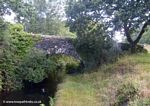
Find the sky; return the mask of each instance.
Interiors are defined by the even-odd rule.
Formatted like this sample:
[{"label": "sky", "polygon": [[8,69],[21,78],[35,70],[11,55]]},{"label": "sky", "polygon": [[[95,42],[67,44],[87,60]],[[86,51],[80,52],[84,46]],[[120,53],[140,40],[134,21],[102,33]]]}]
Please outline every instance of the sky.
[{"label": "sky", "polygon": [[13,23],[15,23],[14,19],[16,15],[15,14],[15,13],[11,11],[11,15],[10,15],[7,14],[3,16],[5,20],[5,21]]},{"label": "sky", "polygon": [[115,31],[115,35],[114,40],[118,42],[120,42],[124,41],[125,37],[124,36],[121,32],[117,31],[116,33]]}]

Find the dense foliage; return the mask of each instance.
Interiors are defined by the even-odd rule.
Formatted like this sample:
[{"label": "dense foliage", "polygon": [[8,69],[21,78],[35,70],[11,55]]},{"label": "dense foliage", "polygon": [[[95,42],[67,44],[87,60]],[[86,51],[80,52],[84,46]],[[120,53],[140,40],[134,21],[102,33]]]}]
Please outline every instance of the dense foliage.
[{"label": "dense foliage", "polygon": [[[69,104],[75,103],[85,105],[112,105],[117,106],[129,104],[142,105],[150,105],[149,100],[145,99],[146,95],[144,90],[149,88],[147,79],[149,78],[147,73],[150,69],[148,59],[149,55],[143,54],[147,52],[142,45],[137,44],[140,43],[145,43],[150,44],[150,27],[146,27],[150,24],[150,0],[0,0],[0,92],[5,91],[1,94],[9,94],[9,91],[19,90],[23,87],[26,95],[26,90],[32,89],[36,92],[39,92],[42,97],[51,94],[53,95],[57,88],[57,84],[61,82],[67,74],[71,74],[72,76],[67,77],[64,82],[68,85],[63,86],[59,86],[65,90],[61,90],[57,93],[64,95],[61,97],[70,99]],[[46,36],[43,40],[42,46],[38,45],[42,50],[35,48],[36,43],[41,39],[35,35],[40,32],[40,35],[59,35],[58,40],[60,37],[64,44],[59,44],[62,48],[57,47],[57,43],[53,42],[56,38]],[[74,43],[76,49],[79,55],[80,60],[76,60],[75,58],[61,54],[50,53],[51,51],[56,50],[60,53],[59,51],[67,52],[67,54],[75,54],[69,51],[74,49],[70,43]],[[114,35],[116,31],[118,31],[126,36],[128,43],[118,43],[113,40]],[[11,15],[13,12],[15,15],[15,24],[3,21],[6,19],[6,15]],[[119,54],[124,54],[129,51],[139,53],[144,52],[144,53],[136,56],[132,55],[131,57],[126,56],[120,59],[121,55]],[[54,105],[54,99],[50,98],[50,105]],[[130,82],[131,80],[138,85],[138,89]],[[76,74],[86,71],[84,70],[93,72],[91,73],[86,72],[81,75]],[[59,36],[74,36],[74,39],[63,37]],[[66,7],[66,17],[64,11],[64,4]],[[52,44],[49,44],[49,39],[52,39]],[[113,64],[107,64],[119,60],[119,61]],[[61,100],[60,104],[63,105],[63,99]],[[76,103],[76,99],[82,102]],[[65,1],[69,3],[66,6]],[[122,83],[127,81],[131,83]],[[70,77],[72,80],[67,81]],[[64,48],[68,45],[68,49]],[[65,99],[64,103],[67,103]],[[133,75],[136,73],[137,76]],[[40,89],[33,89],[38,88]]]},{"label": "dense foliage", "polygon": [[[106,27],[102,24],[91,19],[90,17],[82,15],[78,15],[80,16],[76,16],[76,18],[75,20],[70,22],[68,19],[68,24],[70,27],[71,31],[76,32],[77,36],[76,43],[75,41],[75,46],[78,52],[83,60],[84,64],[86,68],[91,68],[102,64],[103,63],[114,61],[115,61],[119,51],[118,51],[116,46],[115,48],[115,43],[112,39],[111,36],[109,36],[106,30]],[[74,15],[76,15],[71,13],[75,10],[69,10],[68,17],[74,18],[73,14]],[[113,54],[113,56],[111,55],[109,54]]]},{"label": "dense foliage", "polygon": [[19,85],[18,81],[20,80],[16,75],[16,73],[18,66],[21,62],[23,58],[28,51],[34,44],[34,40],[31,35],[23,31],[23,26],[19,24],[12,25],[12,24],[2,22],[7,26],[1,32],[1,47],[2,45],[1,52],[2,52],[1,54],[0,67],[1,73],[3,77],[3,89],[14,89],[21,85]]},{"label": "dense foliage", "polygon": [[36,37],[32,37],[30,34],[23,31],[23,26],[20,24],[12,24],[6,23],[2,21],[1,23],[6,25],[6,26],[5,30],[1,30],[1,51],[0,70],[2,77],[3,86],[3,90],[8,90],[19,89],[23,87],[22,82],[23,80],[27,80],[36,83],[40,82],[46,78],[49,78],[54,81],[61,81],[61,80],[65,74],[69,71],[73,69],[77,69],[79,65],[79,61],[78,61],[72,57],[62,55],[50,56],[46,55],[43,51],[35,49],[33,46],[40,39]]},{"label": "dense foliage", "polygon": [[[0,19],[0,60],[3,56],[3,50],[2,52],[3,48],[7,45],[6,39],[6,31],[4,26],[5,26],[3,21],[4,20]],[[2,88],[2,73],[0,69],[0,92]],[[5,36],[3,36],[4,34]],[[1,59],[0,61],[1,63]]]},{"label": "dense foliage", "polygon": [[[85,16],[88,17],[89,17],[93,20],[99,22],[104,22],[107,27],[109,32],[121,31],[119,32],[121,32],[126,36],[129,43],[130,44],[131,52],[135,52],[135,48],[137,43],[138,43],[142,36],[145,31],[145,29],[150,23],[149,16],[150,18],[150,12],[149,1],[147,0],[117,0],[113,1],[107,0],[95,0],[97,1],[91,0],[80,0],[78,1],[74,0],[70,0],[68,7],[66,12],[68,21],[70,28],[74,28],[74,24],[75,24],[79,17],[84,16],[83,18],[83,20]],[[136,38],[134,39],[132,39],[131,35],[136,32]],[[140,28],[141,24],[143,24],[144,22],[144,24],[140,31]],[[112,30],[109,29],[111,28]]]},{"label": "dense foliage", "polygon": [[54,81],[58,82],[62,80],[62,79],[69,70],[68,65],[71,65],[70,69],[71,69],[75,68],[73,66],[79,67],[79,61],[78,61],[72,57],[67,56],[63,55],[59,55],[49,56],[45,53],[42,51],[35,48],[33,48],[32,51],[31,51],[27,54],[19,68],[19,75],[23,80],[27,80],[31,82],[37,83],[40,82],[46,78],[48,78]]},{"label": "dense foliage", "polygon": [[45,55],[42,51],[34,49],[31,51],[30,51],[24,59],[24,60],[21,64],[19,68],[20,77],[22,77],[22,79],[30,81],[37,83],[41,81],[45,78],[47,78],[49,73],[50,73],[50,71],[54,70],[55,66],[56,67],[54,63],[48,59],[46,57],[46,53]]},{"label": "dense foliage", "polygon": [[64,9],[65,1],[55,0],[17,0],[0,0],[0,16],[5,17],[5,15],[7,15],[16,14],[14,15],[16,16],[12,15],[11,19],[12,18],[14,17],[15,22],[17,22],[23,24],[25,28],[25,31],[35,33],[47,34],[52,35],[70,36],[74,36],[74,34],[69,31],[68,27],[65,26],[65,14],[63,10]]},{"label": "dense foliage", "polygon": [[[23,31],[23,26],[19,24],[9,24],[5,23],[7,27],[6,26],[6,30],[1,31],[1,58],[0,70],[2,77],[2,84],[3,90],[10,90],[19,89],[23,87],[23,83],[22,82],[23,80],[27,80],[36,83],[40,82],[46,78],[48,78],[52,80],[53,81],[59,82],[65,75],[69,71],[73,69],[77,69],[78,66],[79,68],[79,61],[78,61],[72,57],[62,55],[50,56],[46,55],[43,51],[33,48],[35,41],[39,40],[39,38],[33,37],[29,34]],[[7,32],[8,39],[5,40],[6,35],[3,35]],[[2,42],[8,42],[7,45]]]},{"label": "dense foliage", "polygon": [[81,25],[77,26],[77,35],[78,35],[77,37],[76,48],[81,57],[85,63],[83,63],[87,66],[85,67],[91,67],[102,64],[103,63],[107,61],[106,57],[104,56],[106,49],[110,49],[111,45],[109,45],[109,43],[108,39],[110,39],[109,36],[107,36],[104,29],[103,30],[104,26],[101,24],[99,24],[93,21],[89,20],[82,20],[82,22],[77,22],[79,23],[81,23],[79,24],[84,23],[84,25]]}]

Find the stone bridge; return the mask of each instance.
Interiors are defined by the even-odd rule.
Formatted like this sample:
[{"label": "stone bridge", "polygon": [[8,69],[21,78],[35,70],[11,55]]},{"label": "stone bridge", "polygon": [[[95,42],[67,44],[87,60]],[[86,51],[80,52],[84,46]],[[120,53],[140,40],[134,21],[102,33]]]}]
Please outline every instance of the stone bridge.
[{"label": "stone bridge", "polygon": [[48,36],[42,35],[42,40],[36,44],[36,48],[43,50],[48,54],[52,55],[55,54],[63,54],[67,55],[72,56],[75,58],[80,60],[80,58],[74,47],[72,43],[72,39],[71,38],[56,36]]}]

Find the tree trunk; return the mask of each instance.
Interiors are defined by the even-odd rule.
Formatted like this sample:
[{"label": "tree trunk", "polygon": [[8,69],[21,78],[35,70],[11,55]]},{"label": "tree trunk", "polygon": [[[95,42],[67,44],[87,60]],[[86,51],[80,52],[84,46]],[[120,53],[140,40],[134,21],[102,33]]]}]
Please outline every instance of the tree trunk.
[{"label": "tree trunk", "polygon": [[132,54],[136,53],[136,45],[138,45],[134,43],[130,43],[131,51]]},{"label": "tree trunk", "polygon": [[125,35],[127,38],[128,43],[129,41],[131,53],[135,53],[136,50],[135,49],[136,45],[132,39],[129,32],[129,27],[127,27],[127,23],[124,23],[124,27]]},{"label": "tree trunk", "polygon": [[137,44],[140,40],[142,36],[145,31],[145,29],[149,24],[150,26],[150,19],[146,21],[142,27],[138,35],[137,34],[137,38],[133,41],[129,32],[129,26],[128,28],[126,23],[124,23],[124,27],[125,35],[126,36],[128,41],[130,44],[131,49],[131,53],[135,53],[136,51],[136,46]]}]

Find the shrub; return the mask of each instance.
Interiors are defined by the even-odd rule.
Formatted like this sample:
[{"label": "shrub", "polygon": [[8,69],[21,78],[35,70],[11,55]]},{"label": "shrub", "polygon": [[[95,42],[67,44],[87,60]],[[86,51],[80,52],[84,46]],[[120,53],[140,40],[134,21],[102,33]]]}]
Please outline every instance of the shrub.
[{"label": "shrub", "polygon": [[116,100],[117,100],[115,104],[115,106],[119,106],[124,103],[125,103],[134,98],[138,91],[139,90],[135,88],[135,86],[131,83],[126,83],[128,84],[124,84],[119,87],[121,88],[118,88],[116,95]]},{"label": "shrub", "polygon": [[36,83],[40,82],[46,78],[48,78],[52,80],[57,82],[61,81],[64,76],[67,72],[68,69],[65,67],[69,64],[74,65],[78,63],[72,58],[68,56],[60,55],[48,56],[47,54],[40,50],[36,49],[32,49],[32,51],[25,57],[23,62],[20,67],[20,77],[21,75],[23,79],[26,80]]},{"label": "shrub", "polygon": [[[119,46],[123,52],[126,51],[130,51],[130,44],[126,43],[118,43]],[[142,45],[139,44],[135,46],[137,47],[134,49],[136,49],[136,53],[145,53],[149,52],[145,49],[144,48]]]},{"label": "shrub", "polygon": [[130,44],[126,43],[118,43],[118,44],[122,51],[129,51],[130,47]]},{"label": "shrub", "polygon": [[48,74],[55,69],[56,69],[56,64],[52,61],[51,60],[46,58],[46,54],[42,51],[34,48],[35,49],[32,49],[24,59],[24,60],[19,68],[20,72],[20,76],[25,80],[26,80],[37,83],[42,81],[43,79],[48,78]]},{"label": "shrub", "polygon": [[148,53],[148,51],[144,48],[145,47],[141,45],[137,45],[136,48],[136,52],[139,53]]},{"label": "shrub", "polygon": [[21,24],[11,24],[9,25],[9,29],[11,40],[12,45],[11,43],[11,45],[14,49],[14,51],[17,55],[22,57],[26,55],[25,54],[29,51],[27,50],[30,50],[31,46],[32,48],[34,44],[34,40],[32,36],[30,36],[32,35],[26,32],[24,32],[23,27]]},{"label": "shrub", "polygon": [[20,78],[17,73],[18,73],[17,68],[18,70],[19,65],[24,57],[30,49],[31,48],[32,48],[34,44],[34,40],[31,35],[23,31],[23,26],[19,24],[13,24],[5,23],[6,27],[5,30],[1,31],[0,29],[1,34],[2,32],[1,38],[3,39],[1,39],[3,43],[3,48],[1,49],[2,51],[0,63],[0,69],[2,73],[3,83],[3,90],[8,90],[17,89],[21,88]]}]

